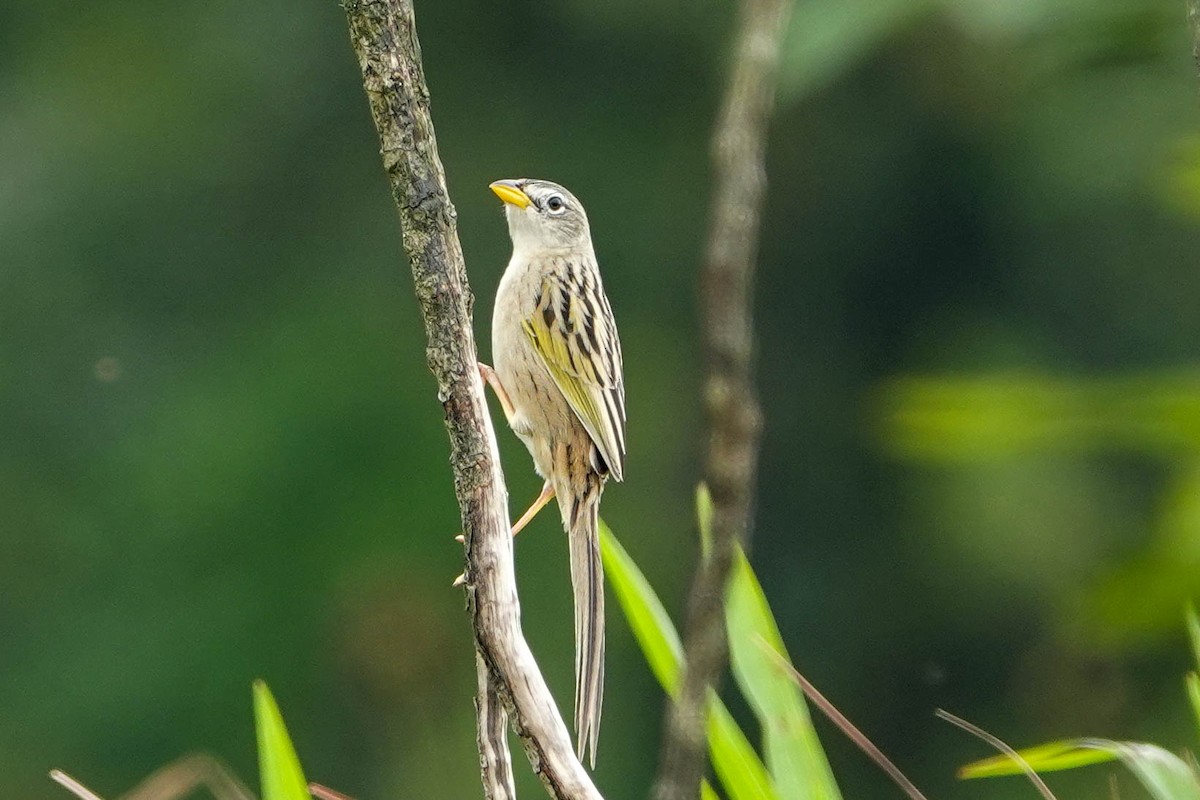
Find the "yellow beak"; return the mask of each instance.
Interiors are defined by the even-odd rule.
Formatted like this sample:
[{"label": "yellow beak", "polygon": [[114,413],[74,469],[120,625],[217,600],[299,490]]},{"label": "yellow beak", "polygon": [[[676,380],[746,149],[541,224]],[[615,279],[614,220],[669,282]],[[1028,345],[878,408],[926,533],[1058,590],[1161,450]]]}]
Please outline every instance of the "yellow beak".
[{"label": "yellow beak", "polygon": [[491,190],[504,202],[523,209],[530,205],[531,201],[527,194],[519,188],[516,180],[500,180],[490,184]]}]

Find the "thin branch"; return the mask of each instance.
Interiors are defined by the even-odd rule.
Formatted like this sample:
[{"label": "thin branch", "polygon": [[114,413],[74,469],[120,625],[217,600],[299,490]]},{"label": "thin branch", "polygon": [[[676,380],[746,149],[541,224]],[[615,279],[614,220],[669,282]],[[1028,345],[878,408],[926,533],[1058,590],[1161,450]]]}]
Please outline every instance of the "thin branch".
[{"label": "thin branch", "polygon": [[1189,25],[1192,37],[1192,52],[1194,61],[1196,65],[1198,74],[1200,74],[1200,0],[1188,0],[1187,5],[1187,12]]},{"label": "thin branch", "polygon": [[777,667],[782,670],[797,683],[807,698],[861,750],[912,800],[927,800],[920,791],[885,754],[804,676],[782,655],[759,636],[756,643],[775,661]]},{"label": "thin branch", "polygon": [[[219,800],[255,800],[254,794],[218,759],[203,753],[197,753],[182,757],[155,771],[127,793],[121,795],[120,800],[173,800],[189,796],[202,787],[207,788],[210,794]],[[83,800],[103,800],[99,796],[75,779],[60,770],[52,770],[49,777]]]},{"label": "thin branch", "polygon": [[936,709],[935,715],[984,741],[1013,760],[1021,769],[1045,800],[1057,800],[1052,792],[1036,772],[1029,764],[1017,751],[994,735],[971,723],[964,719],[942,709]]},{"label": "thin branch", "polygon": [[213,796],[222,800],[255,800],[255,795],[221,761],[205,753],[196,753],[181,758],[154,772],[119,800],[169,800],[187,796],[201,786],[206,787]]},{"label": "thin branch", "polygon": [[315,800],[354,800],[348,796],[330,788],[320,784],[310,782],[308,786],[309,792]]},{"label": "thin branch", "polygon": [[[365,89],[380,140],[383,163],[399,213],[403,237],[426,330],[428,363],[435,376],[451,444],[451,465],[465,534],[467,603],[478,655],[490,676],[480,697],[478,725],[490,731],[495,721],[489,686],[503,704],[534,768],[553,798],[601,798],[576,756],[569,735],[521,630],[505,485],[492,424],[486,408],[471,325],[472,299],[456,228],[456,215],[448,196],[430,114],[430,105],[415,27],[412,0],[345,0],[344,6]],[[502,765],[484,764],[484,791],[495,792]],[[504,758],[508,750],[492,749],[480,758]]]},{"label": "thin branch", "polygon": [[515,798],[516,794],[507,734],[508,719],[490,671],[478,651],[476,655],[477,673],[477,693],[475,704],[477,719],[477,745],[479,749],[481,772],[487,798]]},{"label": "thin branch", "polygon": [[669,709],[655,794],[658,800],[689,800],[696,798],[705,763],[705,702],[708,686],[716,686],[727,657],[723,618],[724,592],[732,564],[734,543],[749,544],[761,422],[761,414],[752,381],[753,342],[752,319],[752,291],[762,204],[766,186],[764,161],[767,129],[772,110],[781,37],[793,0],[741,0],[734,60],[713,142],[714,177],[709,239],[700,287],[707,369],[704,392],[710,435],[704,476],[713,498],[713,552],[699,564],[689,597],[684,645],[686,656],[679,696]]},{"label": "thin branch", "polygon": [[60,770],[55,769],[50,771],[49,775],[51,779],[65,788],[81,800],[104,800],[100,796],[92,792],[85,786],[71,776]]}]

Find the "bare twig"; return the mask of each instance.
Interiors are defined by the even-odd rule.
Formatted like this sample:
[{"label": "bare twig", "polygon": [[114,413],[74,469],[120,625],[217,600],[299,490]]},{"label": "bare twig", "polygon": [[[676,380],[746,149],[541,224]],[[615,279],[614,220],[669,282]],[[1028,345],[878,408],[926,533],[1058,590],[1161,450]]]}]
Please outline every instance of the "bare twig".
[{"label": "bare twig", "polygon": [[[412,0],[345,0],[344,6],[371,111],[380,138],[382,159],[400,215],[404,246],[410,262],[428,339],[427,358],[435,377],[451,443],[451,463],[465,536],[467,604],[479,657],[490,677],[481,683],[479,727],[493,731],[498,700],[510,715],[533,767],[554,798],[597,798],[601,797],[575,755],[570,736],[523,635],[520,622],[506,494],[494,432],[486,408],[471,325],[472,298],[431,121],[429,100],[415,28]],[[495,778],[509,768],[495,761],[507,757],[507,748],[482,751],[485,792],[497,792],[506,782]],[[511,797],[505,793],[488,797]]]},{"label": "bare twig", "polygon": [[926,800],[925,796],[875,744],[831,703],[826,697],[785,658],[760,636],[756,643],[769,655],[779,668],[795,681],[808,699],[881,769],[912,800]]},{"label": "bare twig", "polygon": [[792,0],[741,0],[734,62],[713,141],[714,176],[709,238],[700,288],[707,367],[704,395],[710,431],[705,477],[713,498],[712,552],[699,566],[690,592],[684,644],[686,657],[678,698],[669,709],[655,795],[660,800],[695,799],[704,769],[705,701],[708,687],[716,684],[727,657],[722,613],[735,542],[749,543],[761,416],[752,381],[753,342],[751,300],[762,203],[766,185],[764,161],[767,128],[773,105],[780,41]]},{"label": "bare twig", "polygon": [[493,677],[481,655],[477,651],[476,656],[478,686],[475,704],[477,719],[477,745],[479,750],[481,774],[485,785],[485,798],[515,798],[516,794],[507,735],[508,718],[493,682]]},{"label": "bare twig", "polygon": [[100,796],[94,793],[85,786],[71,776],[60,770],[55,769],[50,771],[49,775],[51,779],[65,788],[81,800],[104,800]]},{"label": "bare twig", "polygon": [[964,719],[942,709],[936,709],[935,715],[984,741],[1013,760],[1021,769],[1045,800],[1057,800],[1050,789],[1022,756],[1017,751],[994,735],[971,723]]},{"label": "bare twig", "polygon": [[[182,757],[153,772],[128,793],[121,795],[120,800],[175,800],[189,796],[202,787],[207,788],[213,797],[219,800],[255,800],[254,794],[221,761],[206,753],[197,753]],[[75,779],[60,770],[52,770],[49,777],[83,800],[103,800],[99,796]]]},{"label": "bare twig", "polygon": [[310,782],[308,786],[309,792],[315,800],[354,800],[348,796],[330,788],[320,784]]},{"label": "bare twig", "polygon": [[255,796],[233,773],[223,762],[206,753],[196,753],[181,758],[154,772],[128,793],[122,796],[120,800],[168,800],[187,796],[201,786],[206,787],[214,797],[223,800],[255,800]]}]

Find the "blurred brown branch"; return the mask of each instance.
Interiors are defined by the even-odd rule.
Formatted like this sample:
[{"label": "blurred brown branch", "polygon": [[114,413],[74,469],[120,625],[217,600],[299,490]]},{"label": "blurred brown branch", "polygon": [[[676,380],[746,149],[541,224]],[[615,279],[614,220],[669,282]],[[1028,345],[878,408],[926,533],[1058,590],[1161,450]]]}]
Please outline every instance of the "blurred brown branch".
[{"label": "blurred brown branch", "polygon": [[731,567],[735,543],[748,544],[752,518],[761,415],[752,380],[753,342],[752,307],[753,282],[762,204],[766,186],[764,161],[767,129],[773,107],[781,39],[792,0],[743,0],[740,5],[737,43],[722,110],[715,127],[713,142],[714,177],[709,238],[700,287],[707,371],[703,392],[710,431],[704,476],[713,498],[712,551],[699,565],[690,592],[684,642],[685,660],[679,695],[669,709],[655,796],[661,800],[695,799],[705,764],[705,703],[707,688],[716,684],[727,657],[723,616],[724,593]]},{"label": "blurred brown branch", "polygon": [[601,797],[576,757],[566,727],[522,634],[505,487],[493,428],[486,407],[471,324],[473,301],[435,138],[411,0],[346,0],[344,5],[368,100],[380,139],[382,159],[400,215],[401,228],[426,329],[428,363],[435,376],[451,444],[451,463],[465,536],[467,605],[474,630],[480,679],[476,708],[484,788],[489,798],[513,798],[510,758],[504,728],[509,713],[534,768],[552,796],[560,799]]},{"label": "blurred brown branch", "polygon": [[[181,758],[157,770],[146,778],[133,789],[121,796],[119,800],[177,800],[191,795],[200,788],[206,788],[216,800],[255,800],[254,794],[219,760],[205,753],[195,753]],[[99,796],[75,779],[59,770],[52,770],[50,777],[81,800],[102,800]]]},{"label": "blurred brown branch", "polygon": [[1193,59],[1197,67],[1198,74],[1200,74],[1200,0],[1188,0],[1187,6],[1189,26],[1191,31],[1193,47],[1192,48]]}]

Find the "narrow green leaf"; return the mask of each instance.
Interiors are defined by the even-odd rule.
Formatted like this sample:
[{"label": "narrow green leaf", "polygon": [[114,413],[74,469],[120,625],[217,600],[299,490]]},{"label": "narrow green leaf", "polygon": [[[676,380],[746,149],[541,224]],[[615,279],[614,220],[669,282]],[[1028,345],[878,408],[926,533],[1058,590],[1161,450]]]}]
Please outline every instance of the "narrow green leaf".
[{"label": "narrow green leaf", "polygon": [[758,719],[763,732],[766,764],[782,796],[810,798],[814,800],[840,800],[840,793],[824,752],[813,727],[801,689],[763,647],[767,647],[789,662],[783,641],[761,587],[744,553],[738,548],[727,593],[726,621],[732,669],[736,681]]},{"label": "narrow green leaf", "polygon": [[312,800],[297,756],[276,703],[265,682],[258,680],[253,683],[253,696],[260,770],[262,800]]},{"label": "narrow green leaf", "polygon": [[[1088,738],[1053,742],[1017,752],[1038,773],[1069,769],[1119,759],[1134,775],[1155,800],[1200,800],[1200,779],[1187,763],[1169,751],[1155,745]],[[1009,756],[999,756],[970,764],[960,770],[959,777],[972,778],[1019,774],[1022,770]]]},{"label": "narrow green leaf", "polygon": [[[1200,622],[1194,605],[1189,604],[1186,610],[1186,624],[1195,660],[1198,668],[1200,668]],[[1193,671],[1186,674],[1186,687],[1189,700],[1198,726],[1200,726],[1200,674]]]},{"label": "narrow green leaf", "polygon": [[605,523],[600,521],[600,545],[604,569],[628,623],[655,677],[668,695],[673,697],[677,693],[682,655],[682,645],[669,616],[644,576]]},{"label": "narrow green leaf", "polygon": [[1200,668],[1200,619],[1197,615],[1196,608],[1192,605],[1188,605],[1186,612],[1186,621],[1188,633],[1197,667]]},{"label": "narrow green leaf", "polygon": [[696,497],[697,519],[700,538],[702,559],[707,560],[711,552],[711,533],[713,510],[711,495],[706,483],[700,482],[696,489]]},{"label": "narrow green leaf", "polygon": [[714,769],[731,800],[777,800],[785,796],[778,793],[764,764],[719,697],[710,690],[707,729],[709,749]]},{"label": "narrow green leaf", "polygon": [[[1081,746],[1082,739],[1056,741],[1017,751],[1020,755],[1035,772],[1041,773],[1072,769],[1093,764],[1116,760],[1116,753]],[[970,763],[960,768],[957,776],[966,779],[1024,774],[1021,766],[1013,759],[1006,755],[999,755]]]},{"label": "narrow green leaf", "polygon": [[[632,631],[654,675],[670,697],[677,694],[682,660],[682,647],[674,626],[653,589],[606,524],[600,521],[601,552],[605,571]],[[707,736],[712,765],[730,800],[779,800],[779,796],[764,765],[745,736],[715,693],[710,693],[708,704]]]},{"label": "narrow green leaf", "polygon": [[1191,706],[1198,725],[1200,727],[1200,675],[1195,672],[1187,673],[1186,680],[1186,688]]},{"label": "narrow green leaf", "polygon": [[1200,800],[1200,779],[1190,765],[1174,754],[1158,746],[1141,743],[1088,740],[1091,746],[1112,750],[1139,780],[1151,795],[1158,800]]},{"label": "narrow green leaf", "polygon": [[702,779],[701,784],[701,789],[700,794],[701,800],[720,800],[719,796],[706,779]]}]

